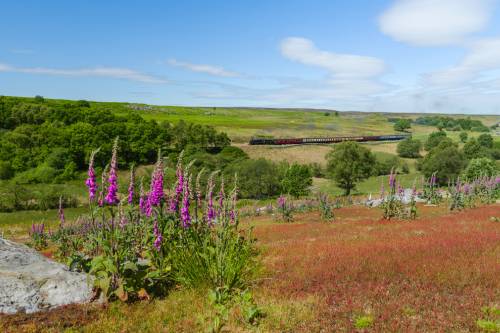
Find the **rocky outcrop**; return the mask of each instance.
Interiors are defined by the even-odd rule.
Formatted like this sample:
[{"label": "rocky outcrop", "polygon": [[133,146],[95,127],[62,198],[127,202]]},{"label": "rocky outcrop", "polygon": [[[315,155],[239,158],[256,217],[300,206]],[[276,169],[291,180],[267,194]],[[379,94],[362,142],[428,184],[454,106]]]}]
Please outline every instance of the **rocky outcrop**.
[{"label": "rocky outcrop", "polygon": [[84,303],[90,301],[92,297],[92,281],[86,274],[69,271],[66,266],[48,259],[29,247],[0,238],[0,313],[10,314],[20,312],[32,313],[38,311],[74,303]]}]

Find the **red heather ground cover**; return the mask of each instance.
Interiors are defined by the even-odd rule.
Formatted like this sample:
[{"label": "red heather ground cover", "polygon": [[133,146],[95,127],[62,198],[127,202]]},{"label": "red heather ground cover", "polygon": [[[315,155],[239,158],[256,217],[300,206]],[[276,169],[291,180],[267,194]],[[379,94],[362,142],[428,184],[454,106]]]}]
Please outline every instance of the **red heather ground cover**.
[{"label": "red heather ground cover", "polygon": [[356,315],[371,314],[375,322],[369,332],[477,332],[476,320],[482,317],[481,306],[500,305],[500,223],[491,221],[491,217],[500,215],[500,204],[467,210],[459,213],[448,213],[445,208],[429,207],[420,207],[420,217],[415,221],[380,221],[381,210],[361,207],[348,207],[336,211],[338,220],[332,223],[321,223],[317,213],[297,215],[296,222],[288,224],[260,224],[256,229],[256,235],[265,250],[264,260],[271,279],[265,281],[262,286],[274,296],[300,299],[314,294],[319,301],[316,321],[303,324],[302,332],[338,332],[355,331],[353,319]]}]

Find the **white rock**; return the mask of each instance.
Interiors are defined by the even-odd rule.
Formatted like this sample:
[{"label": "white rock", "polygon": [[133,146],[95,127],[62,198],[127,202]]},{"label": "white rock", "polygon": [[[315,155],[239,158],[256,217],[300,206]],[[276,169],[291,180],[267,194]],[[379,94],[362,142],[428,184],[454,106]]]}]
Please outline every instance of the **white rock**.
[{"label": "white rock", "polygon": [[69,271],[66,266],[48,259],[29,247],[0,238],[0,313],[10,314],[20,312],[31,313],[68,304],[90,302],[92,295],[92,281],[86,274]]}]

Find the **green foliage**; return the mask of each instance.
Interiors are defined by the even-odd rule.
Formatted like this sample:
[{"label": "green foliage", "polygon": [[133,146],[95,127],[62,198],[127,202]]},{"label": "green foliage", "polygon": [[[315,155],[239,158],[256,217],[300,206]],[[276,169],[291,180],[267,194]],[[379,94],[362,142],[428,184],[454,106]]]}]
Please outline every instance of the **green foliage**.
[{"label": "green foliage", "polygon": [[439,184],[444,185],[458,177],[466,165],[465,155],[458,149],[456,145],[445,140],[436,147],[431,150],[424,158],[421,165],[422,173],[429,178],[435,173]]},{"label": "green foliage", "polygon": [[411,120],[409,119],[399,119],[395,122],[394,126],[394,130],[397,131],[401,131],[403,132],[411,128]]},{"label": "green foliage", "polygon": [[327,170],[332,179],[335,181],[340,188],[344,189],[346,195],[349,195],[359,181],[367,178],[371,175],[376,161],[374,155],[366,148],[355,142],[344,142],[335,146],[331,152],[327,156]]},{"label": "green foliage", "polygon": [[460,130],[469,131],[485,132],[489,131],[488,127],[484,125],[481,121],[477,120],[472,120],[470,117],[466,118],[455,118],[443,116],[426,116],[424,117],[420,117],[415,120],[415,123],[420,125],[435,126],[441,129],[444,129],[458,131]]},{"label": "green foliage", "polygon": [[295,163],[288,167],[284,173],[281,183],[282,188],[283,192],[293,196],[297,198],[301,196],[304,196],[310,193],[310,188],[312,184],[312,177],[310,169],[308,166]]},{"label": "green foliage", "polygon": [[14,175],[14,171],[12,167],[10,162],[6,161],[0,161],[0,180],[6,180],[12,178]]},{"label": "green foliage", "polygon": [[419,140],[409,137],[399,142],[397,146],[397,152],[400,157],[409,158],[419,158],[420,156],[420,152],[422,148],[422,144]]},{"label": "green foliage", "polygon": [[477,139],[478,142],[481,146],[490,149],[488,148],[493,148],[493,138],[490,134],[484,133],[485,134],[481,134]]},{"label": "green foliage", "polygon": [[359,316],[356,316],[354,320],[354,325],[356,329],[364,329],[372,327],[374,323],[374,317],[371,315],[363,315]]},{"label": "green foliage", "polygon": [[446,133],[443,131],[437,131],[439,132],[434,132],[430,134],[426,141],[424,145],[425,151],[429,151],[438,146],[440,142],[446,139],[447,137]]},{"label": "green foliage", "polygon": [[262,199],[267,197],[271,197],[279,194],[281,186],[281,177],[277,165],[272,162],[262,158],[255,160],[248,159],[237,161],[231,164],[224,170],[224,174],[229,178],[237,174],[240,193],[240,197],[245,198]]},{"label": "green foliage", "polygon": [[[118,114],[105,103],[90,103],[86,101],[78,101],[74,102],[53,100],[46,100],[42,103],[38,100],[0,96],[0,130],[5,131],[0,138],[0,161],[9,162],[14,173],[19,174],[29,170],[30,182],[45,182],[49,178],[49,182],[71,179],[74,175],[73,171],[84,170],[89,152],[101,146],[101,153],[96,158],[96,165],[102,166],[106,164],[106,157],[111,151],[113,138],[119,136],[122,142],[120,164],[127,167],[131,164],[142,164],[153,163],[158,149],[163,148],[168,151],[178,152],[190,145],[194,145],[205,151],[217,147],[221,149],[229,145],[230,141],[226,134],[218,132],[212,127],[180,121],[175,124],[146,120],[130,110]],[[53,170],[34,171],[44,164]],[[40,177],[39,171],[50,177]]]},{"label": "green foliage", "polygon": [[330,221],[334,220],[334,217],[333,206],[330,202],[327,194],[321,193],[319,193],[318,196],[320,215],[321,213],[321,219],[324,221]]},{"label": "green foliage", "polygon": [[463,131],[461,133],[460,131],[459,137],[461,142],[464,143],[467,141],[468,137],[468,136],[467,132]]},{"label": "green foliage", "polygon": [[467,180],[472,181],[481,177],[491,177],[497,175],[497,167],[495,162],[490,159],[482,157],[484,158],[476,158],[471,160],[468,165],[464,172],[464,176]]},{"label": "green foliage", "polygon": [[490,154],[487,148],[482,145],[475,138],[471,138],[464,144],[463,148],[463,152],[466,158],[468,159],[472,159],[484,157],[488,157],[491,155]]},{"label": "green foliage", "polygon": [[382,175],[386,175],[390,174],[391,170],[395,171],[400,170],[402,171],[404,164],[399,157],[395,155],[386,153],[375,153],[376,161],[374,167],[373,174],[378,176]]},{"label": "green foliage", "polygon": [[481,331],[484,332],[496,333],[500,332],[500,308],[495,306],[489,307],[483,307],[482,310],[483,314],[483,318],[476,321],[476,324]]}]

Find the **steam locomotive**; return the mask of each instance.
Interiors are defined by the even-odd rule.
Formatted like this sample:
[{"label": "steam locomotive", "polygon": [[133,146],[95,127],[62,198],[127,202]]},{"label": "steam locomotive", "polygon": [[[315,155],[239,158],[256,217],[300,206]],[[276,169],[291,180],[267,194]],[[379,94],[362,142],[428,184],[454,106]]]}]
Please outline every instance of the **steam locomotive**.
[{"label": "steam locomotive", "polygon": [[369,141],[394,141],[406,139],[410,135],[383,135],[379,136],[353,136],[331,137],[303,138],[284,138],[280,139],[264,138],[252,138],[249,143],[251,145],[284,145],[307,144],[323,144],[336,143],[346,141],[366,142]]}]

